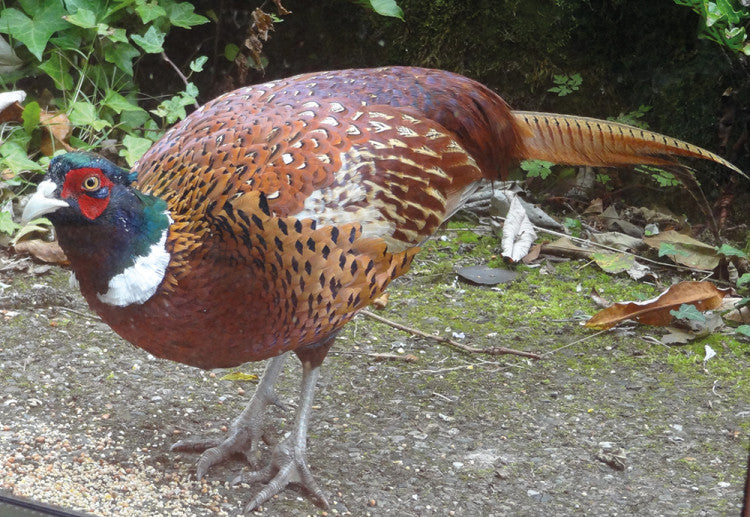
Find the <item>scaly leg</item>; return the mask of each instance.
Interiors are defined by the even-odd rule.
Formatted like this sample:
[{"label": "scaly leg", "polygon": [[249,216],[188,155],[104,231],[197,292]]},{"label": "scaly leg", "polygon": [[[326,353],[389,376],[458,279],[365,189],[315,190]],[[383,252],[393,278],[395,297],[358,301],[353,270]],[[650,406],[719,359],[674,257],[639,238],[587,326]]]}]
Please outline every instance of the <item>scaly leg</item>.
[{"label": "scaly leg", "polygon": [[181,440],[171,446],[171,450],[183,452],[202,452],[196,466],[196,476],[200,480],[211,467],[223,461],[236,453],[243,453],[251,464],[255,464],[260,455],[259,443],[262,438],[267,444],[269,441],[264,434],[264,415],[265,409],[269,404],[281,405],[274,390],[274,386],[282,370],[283,364],[289,354],[285,353],[269,360],[258,386],[248,405],[232,423],[225,439],[203,439]]},{"label": "scaly leg", "polygon": [[303,366],[300,401],[293,431],[274,448],[270,464],[261,470],[254,472],[244,473],[233,480],[233,483],[258,481],[268,483],[245,508],[245,512],[249,513],[280,492],[291,482],[299,485],[318,500],[319,504],[325,508],[330,507],[326,497],[316,483],[306,463],[306,447],[307,431],[316,384],[319,374],[319,364],[314,366],[310,361],[304,361]]}]

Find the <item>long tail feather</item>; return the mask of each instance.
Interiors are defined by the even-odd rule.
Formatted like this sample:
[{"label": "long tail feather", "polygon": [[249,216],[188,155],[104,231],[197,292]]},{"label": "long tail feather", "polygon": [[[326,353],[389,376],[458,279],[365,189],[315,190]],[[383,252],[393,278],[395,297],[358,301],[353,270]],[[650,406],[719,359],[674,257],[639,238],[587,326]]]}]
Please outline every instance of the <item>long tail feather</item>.
[{"label": "long tail feather", "polygon": [[619,123],[584,117],[535,112],[512,111],[522,142],[519,159],[540,159],[562,164],[601,166],[612,166],[638,164],[659,165],[674,165],[678,163],[675,157],[680,156],[709,160],[720,164],[749,179],[740,169],[720,156],[694,145],[650,131]]}]

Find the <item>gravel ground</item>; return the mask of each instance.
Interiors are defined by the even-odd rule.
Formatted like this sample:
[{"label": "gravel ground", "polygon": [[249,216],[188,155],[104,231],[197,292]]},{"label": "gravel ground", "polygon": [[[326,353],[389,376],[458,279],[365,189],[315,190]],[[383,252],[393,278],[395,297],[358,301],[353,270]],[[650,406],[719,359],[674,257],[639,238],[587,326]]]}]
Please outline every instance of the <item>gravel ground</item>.
[{"label": "gravel ground", "polygon": [[[750,410],[746,380],[722,380],[700,365],[688,372],[673,365],[671,352],[647,343],[632,333],[617,333],[565,348],[541,363],[515,357],[487,358],[468,356],[359,318],[351,323],[324,365],[309,436],[309,461],[316,479],[332,498],[331,515],[682,515],[699,516],[736,515],[741,504]],[[193,476],[194,455],[169,453],[169,445],[179,439],[200,434],[215,435],[245,406],[254,388],[253,383],[221,380],[226,371],[206,372],[153,358],[118,338],[89,312],[80,296],[67,287],[66,274],[56,268],[45,274],[6,256],[0,256],[0,319],[0,490],[100,516],[170,516],[239,515],[256,486],[229,486],[228,481],[246,466],[238,458],[214,469],[199,483]],[[495,343],[544,352],[589,334],[568,323],[550,324],[549,339],[528,343],[522,328],[504,332],[490,321],[477,322],[478,347]],[[318,514],[322,512],[291,489],[264,507],[263,516]],[[296,361],[289,361],[278,390],[293,409],[300,369]],[[279,434],[291,425],[292,413],[273,408],[268,413]],[[414,361],[377,361],[373,352],[413,357]],[[736,358],[738,371],[750,372],[750,353]],[[244,373],[261,373],[261,364],[241,368]],[[390,299],[399,297],[396,284]]]}]

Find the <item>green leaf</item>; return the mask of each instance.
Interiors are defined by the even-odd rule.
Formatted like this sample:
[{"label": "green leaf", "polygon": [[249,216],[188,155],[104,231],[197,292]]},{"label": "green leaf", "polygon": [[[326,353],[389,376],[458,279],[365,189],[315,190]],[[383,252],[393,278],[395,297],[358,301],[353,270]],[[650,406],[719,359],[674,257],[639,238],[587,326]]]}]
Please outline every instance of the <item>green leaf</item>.
[{"label": "green leaf", "polygon": [[258,376],[255,374],[251,374],[240,372],[234,371],[236,372],[231,372],[221,377],[220,380],[239,381],[250,381],[254,382],[259,380]]},{"label": "green leaf", "polygon": [[192,71],[197,73],[203,71],[203,67],[208,60],[208,56],[200,56],[192,61],[189,66]]},{"label": "green leaf", "polygon": [[737,282],[737,286],[740,287],[744,286],[746,284],[750,283],[750,273],[746,273],[739,277],[739,278]]},{"label": "green leaf", "polygon": [[46,2],[40,10],[34,13],[33,20],[17,9],[9,8],[0,10],[0,33],[5,33],[22,42],[35,57],[41,62],[42,55],[50,38],[55,32],[70,27],[70,24],[62,18],[67,13],[60,2]]},{"label": "green leaf", "polygon": [[89,126],[98,131],[112,124],[105,120],[101,120],[98,116],[94,105],[85,101],[78,101],[71,104],[71,109],[68,115],[71,123],[77,126]]},{"label": "green leaf", "polygon": [[123,140],[124,148],[120,150],[119,155],[124,157],[129,165],[131,166],[154,144],[151,140],[130,135],[126,135]]},{"label": "green leaf", "polygon": [[28,158],[25,148],[16,142],[6,141],[0,148],[0,153],[6,166],[15,174],[26,171],[36,171],[40,172],[45,169],[36,162]]},{"label": "green leaf", "polygon": [[370,0],[370,4],[374,11],[383,16],[394,17],[403,21],[404,20],[402,8],[400,8],[395,0]]},{"label": "green leaf", "polygon": [[208,23],[209,19],[203,16],[194,13],[194,6],[187,2],[165,5],[166,12],[170,22],[176,26],[188,29],[193,26]]},{"label": "green leaf", "polygon": [[748,257],[746,253],[734,247],[727,244],[723,244],[720,247],[716,248],[718,254],[722,255],[727,257],[734,256],[747,259]]},{"label": "green leaf", "polygon": [[39,65],[38,68],[44,72],[55,82],[55,86],[62,91],[66,91],[72,89],[74,84],[73,78],[69,72],[69,64],[64,60],[59,52],[54,52],[51,57]]},{"label": "green leaf", "polygon": [[131,39],[143,49],[147,53],[161,53],[163,50],[163,43],[166,34],[161,31],[154,26],[150,26],[143,36],[137,34],[131,35]]},{"label": "green leaf", "polygon": [[21,241],[23,237],[29,234],[38,232],[41,233],[47,233],[52,226],[51,222],[46,218],[38,218],[30,221],[23,226],[15,235],[13,239],[13,244]]},{"label": "green leaf", "polygon": [[103,104],[110,108],[118,114],[122,113],[124,111],[128,111],[143,110],[140,107],[132,103],[116,91],[109,88],[105,90],[105,96],[103,100]]},{"label": "green leaf", "polygon": [[521,162],[520,166],[522,170],[526,171],[528,177],[538,177],[542,179],[545,179],[552,174],[551,167],[556,164],[544,160],[532,159]]},{"label": "green leaf", "polygon": [[681,248],[678,248],[675,244],[668,242],[662,242],[659,248],[658,255],[659,257],[666,256],[688,256],[691,254],[689,252]]},{"label": "green leaf", "polygon": [[229,61],[233,62],[239,52],[239,47],[232,43],[230,43],[225,46],[224,53],[225,58]]},{"label": "green leaf", "polygon": [[20,228],[20,225],[16,223],[12,220],[12,213],[5,211],[0,211],[0,232],[5,233],[11,235]]},{"label": "green leaf", "polygon": [[736,333],[749,337],[750,337],[750,325],[739,325],[735,330]]},{"label": "green leaf", "polygon": [[138,111],[124,111],[120,114],[118,126],[128,133],[132,133],[135,129],[143,127],[145,123],[152,120],[151,117],[147,111],[143,109],[139,109]]},{"label": "green leaf", "polygon": [[679,319],[691,320],[702,323],[706,321],[706,317],[695,306],[691,304],[682,304],[678,310],[670,310],[670,314]]},{"label": "green leaf", "polygon": [[23,127],[26,133],[30,134],[39,126],[41,109],[38,103],[34,101],[32,101],[25,106],[22,115],[23,123]]},{"label": "green leaf", "polygon": [[148,24],[152,21],[160,17],[168,15],[165,9],[158,5],[156,1],[150,2],[139,2],[135,9],[144,24]]},{"label": "green leaf", "polygon": [[186,86],[185,92],[184,92],[186,96],[190,98],[189,101],[185,105],[189,103],[195,102],[195,100],[199,93],[198,87],[192,82],[188,82]]},{"label": "green leaf", "polygon": [[97,27],[96,15],[93,11],[83,8],[79,8],[75,13],[62,17],[71,24],[81,27],[85,29],[89,29]]},{"label": "green leaf", "polygon": [[125,29],[119,28],[114,28],[100,22],[97,27],[98,28],[97,32],[99,36],[103,36],[115,43],[128,43],[127,34]]},{"label": "green leaf", "polygon": [[119,45],[111,44],[113,45],[107,45],[104,50],[105,60],[114,65],[131,77],[133,76],[133,67],[132,60],[140,55],[140,53],[137,49],[130,45],[119,44]]},{"label": "green leaf", "polygon": [[592,258],[602,270],[611,274],[615,274],[627,271],[632,268],[635,262],[635,258],[632,254],[618,253],[593,253]]}]

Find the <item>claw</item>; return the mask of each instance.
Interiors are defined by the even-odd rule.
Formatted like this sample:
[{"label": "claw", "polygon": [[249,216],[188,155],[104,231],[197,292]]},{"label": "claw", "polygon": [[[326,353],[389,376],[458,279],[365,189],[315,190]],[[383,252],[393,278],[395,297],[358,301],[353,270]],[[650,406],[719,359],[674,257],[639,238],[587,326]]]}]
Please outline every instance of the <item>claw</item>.
[{"label": "claw", "polygon": [[309,363],[303,363],[303,370],[301,396],[294,427],[292,432],[274,448],[270,464],[258,471],[244,473],[233,480],[232,484],[243,482],[263,482],[268,484],[248,503],[245,509],[246,514],[251,512],[280,492],[289,484],[295,484],[301,487],[314,498],[319,506],[328,509],[329,505],[327,498],[314,479],[306,461],[306,452],[307,430],[312,405],[315,386],[319,372],[319,366],[313,366]]},{"label": "claw", "polygon": [[260,455],[259,444],[261,440],[268,444],[270,436],[263,428],[265,408],[270,404],[281,405],[273,387],[280,373],[287,353],[272,359],[268,364],[254,395],[245,410],[232,422],[229,431],[224,439],[205,439],[181,440],[172,445],[171,450],[182,452],[202,452],[196,466],[196,476],[199,480],[207,473],[210,468],[236,454],[243,454],[253,465]]},{"label": "claw", "polygon": [[231,484],[259,482],[267,484],[245,507],[245,512],[248,513],[256,509],[275,495],[279,493],[289,484],[297,484],[316,500],[317,505],[328,510],[330,506],[325,494],[314,479],[305,460],[305,451],[297,448],[293,443],[294,439],[287,439],[280,443],[274,450],[271,463],[259,471],[251,472],[244,472],[232,480]]}]

